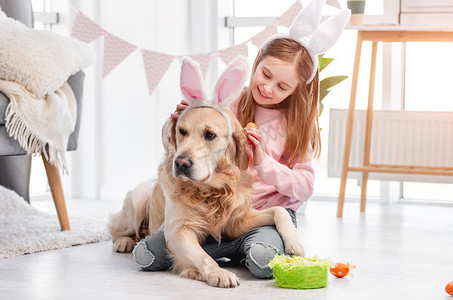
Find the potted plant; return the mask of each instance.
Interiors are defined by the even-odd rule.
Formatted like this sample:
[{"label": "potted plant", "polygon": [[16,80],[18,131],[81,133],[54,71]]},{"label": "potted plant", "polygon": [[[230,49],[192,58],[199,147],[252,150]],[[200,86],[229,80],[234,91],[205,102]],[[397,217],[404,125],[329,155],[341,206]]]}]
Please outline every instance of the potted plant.
[{"label": "potted plant", "polygon": [[[331,90],[331,88],[343,81],[349,77],[342,75],[338,75],[340,76],[333,76],[327,77],[321,80],[320,82],[319,91],[320,95],[319,100],[319,115],[321,115],[323,111],[324,105],[322,102],[323,100],[326,96]],[[319,72],[320,72],[326,68],[334,59],[332,58],[327,58],[322,55],[324,54],[320,55],[319,56]]]},{"label": "potted plant", "polygon": [[347,3],[348,8],[351,10],[351,17],[350,21],[353,26],[358,26],[362,25],[365,6],[366,1],[364,0],[348,0]]}]

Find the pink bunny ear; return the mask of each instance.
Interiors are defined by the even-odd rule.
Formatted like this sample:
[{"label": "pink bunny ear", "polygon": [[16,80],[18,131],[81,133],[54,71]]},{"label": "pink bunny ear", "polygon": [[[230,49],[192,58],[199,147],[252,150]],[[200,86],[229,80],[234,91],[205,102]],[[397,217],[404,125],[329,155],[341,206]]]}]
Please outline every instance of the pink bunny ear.
[{"label": "pink bunny ear", "polygon": [[234,100],[239,96],[241,92],[246,79],[248,74],[248,63],[244,57],[240,57],[230,64],[217,81],[214,90],[214,95],[213,104],[217,104],[222,107],[226,107]]},{"label": "pink bunny ear", "polygon": [[205,99],[204,89],[203,84],[203,78],[201,74],[200,66],[197,62],[193,60],[188,57],[184,57],[181,68],[180,83],[180,87],[183,94],[190,104],[191,100],[200,100]]}]

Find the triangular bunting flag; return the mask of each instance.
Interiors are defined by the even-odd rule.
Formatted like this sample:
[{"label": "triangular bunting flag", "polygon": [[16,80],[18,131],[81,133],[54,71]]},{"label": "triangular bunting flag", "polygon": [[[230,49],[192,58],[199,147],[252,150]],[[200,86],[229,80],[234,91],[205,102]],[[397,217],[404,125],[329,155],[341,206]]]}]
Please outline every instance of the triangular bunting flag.
[{"label": "triangular bunting flag", "polygon": [[188,56],[190,57],[194,60],[198,62],[200,65],[203,77],[206,77],[206,73],[207,73],[210,62],[213,56],[212,52],[207,54],[203,54],[193,55]]},{"label": "triangular bunting flag", "polygon": [[102,79],[108,74],[119,64],[130,54],[138,47],[125,41],[105,31],[104,49],[103,64],[103,72]]},{"label": "triangular bunting flag", "polygon": [[259,48],[273,35],[277,33],[277,25],[275,21],[274,23],[267,27],[262,31],[253,37],[248,41],[250,41],[256,46]]},{"label": "triangular bunting flag", "polygon": [[231,47],[218,51],[219,55],[220,58],[227,64],[235,58],[241,55],[245,57],[249,56],[248,55],[248,47],[244,44],[240,44],[232,47]]},{"label": "triangular bunting flag", "polygon": [[338,1],[339,0],[327,0],[326,3],[328,5],[335,7],[339,9],[341,9],[341,7]]},{"label": "triangular bunting flag", "polygon": [[296,1],[289,9],[287,9],[283,15],[277,19],[277,24],[283,26],[288,27],[290,26],[297,15],[302,8],[300,1]]},{"label": "triangular bunting flag", "polygon": [[73,25],[72,29],[71,36],[77,39],[86,43],[89,43],[99,37],[103,34],[103,30],[100,26],[93,22],[87,17],[79,11],[76,10],[76,18]]},{"label": "triangular bunting flag", "polygon": [[151,95],[154,90],[169,67],[174,60],[176,56],[172,56],[161,53],[156,52],[147,50],[142,50],[142,54],[146,75],[149,93]]}]

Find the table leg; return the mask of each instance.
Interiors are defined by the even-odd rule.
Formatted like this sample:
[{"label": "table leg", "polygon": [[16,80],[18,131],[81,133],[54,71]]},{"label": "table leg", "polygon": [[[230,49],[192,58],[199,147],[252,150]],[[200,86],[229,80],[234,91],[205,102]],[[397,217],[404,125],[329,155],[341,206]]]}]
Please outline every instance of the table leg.
[{"label": "table leg", "polygon": [[358,80],[358,75],[359,71],[361,54],[362,46],[362,35],[359,30],[357,37],[356,49],[355,56],[353,72],[352,81],[350,100],[348,114],[348,119],[346,131],[346,136],[344,150],[343,164],[340,187],[338,203],[337,210],[337,217],[342,217],[345,197],[346,184],[349,165],[353,127],[355,106],[357,92]]},{"label": "table leg", "polygon": [[[371,58],[370,75],[369,88],[368,101],[366,121],[365,138],[364,153],[364,157],[363,166],[365,167],[369,166],[370,162],[370,157],[371,135],[372,131],[373,109],[374,96],[375,78],[376,69],[377,51],[377,43],[375,40],[372,44],[372,51]],[[368,177],[368,171],[363,171],[362,176],[362,183],[361,196],[360,211],[364,213],[366,206],[367,183]]]}]

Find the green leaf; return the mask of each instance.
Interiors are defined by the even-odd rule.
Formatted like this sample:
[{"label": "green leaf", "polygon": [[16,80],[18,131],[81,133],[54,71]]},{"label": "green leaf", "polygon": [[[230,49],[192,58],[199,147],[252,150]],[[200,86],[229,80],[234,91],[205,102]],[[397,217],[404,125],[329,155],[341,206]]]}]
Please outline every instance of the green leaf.
[{"label": "green leaf", "polygon": [[318,56],[319,64],[319,72],[320,72],[331,63],[334,59],[332,58],[324,58],[323,54],[322,54]]},{"label": "green leaf", "polygon": [[339,75],[341,76],[333,76],[322,79],[320,83],[320,86],[325,88],[328,89],[329,89],[343,81],[348,78],[348,77],[344,75]]},{"label": "green leaf", "polygon": [[[319,92],[319,115],[320,117],[322,113],[324,108],[324,103],[323,105],[322,101],[329,93],[332,87],[333,87],[341,82],[347,78],[349,77],[345,76],[332,76],[323,79],[320,81]],[[319,64],[319,72],[320,72],[328,66],[334,59],[332,58],[326,58],[325,59],[324,54],[322,54],[318,56]]]},{"label": "green leaf", "polygon": [[330,91],[331,90],[325,89],[320,89],[320,93],[319,102],[321,103],[323,99],[327,96]]},{"label": "green leaf", "polygon": [[330,77],[324,78],[320,83],[320,100],[321,102],[328,93],[329,93],[331,88],[336,85],[348,78],[347,76],[332,76]]}]

